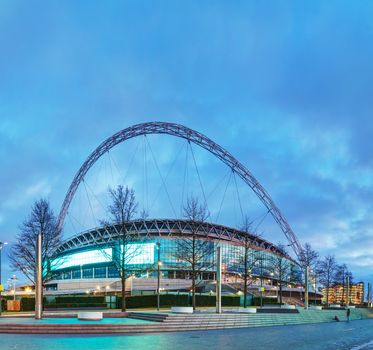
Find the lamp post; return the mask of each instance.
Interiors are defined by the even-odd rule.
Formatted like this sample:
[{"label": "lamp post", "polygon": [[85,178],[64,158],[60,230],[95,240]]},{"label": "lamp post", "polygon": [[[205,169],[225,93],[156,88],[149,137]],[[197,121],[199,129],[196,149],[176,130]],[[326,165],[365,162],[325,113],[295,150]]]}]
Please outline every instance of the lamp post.
[{"label": "lamp post", "polygon": [[7,280],[8,288],[13,291],[13,300],[17,299],[16,298],[16,281],[18,280],[16,276],[17,275],[13,275],[12,277]]},{"label": "lamp post", "polygon": [[262,309],[263,305],[263,287],[264,289],[263,284],[263,261],[264,260],[260,259],[260,306]]},{"label": "lamp post", "polygon": [[43,292],[42,287],[43,289],[42,282],[42,236],[40,232],[37,236],[36,253],[36,267],[35,300],[35,319],[41,319],[42,317],[43,299],[42,294]]},{"label": "lamp post", "polygon": [[309,303],[309,266],[307,265],[305,269],[305,309],[307,309],[308,311]]},{"label": "lamp post", "polygon": [[221,247],[219,244],[216,249],[217,249],[216,260],[216,269],[217,267],[216,274],[216,313],[220,314],[222,312],[221,305],[221,285],[222,279],[221,281],[222,269],[222,260]]},{"label": "lamp post", "polygon": [[157,311],[161,310],[160,309],[160,269],[161,265],[160,256],[160,241],[158,241],[157,244]]},{"label": "lamp post", "polygon": [[3,289],[2,282],[1,277],[2,279],[1,273],[1,269],[2,249],[4,245],[7,245],[7,242],[1,242],[0,240],[0,315],[1,317],[2,307],[2,302],[1,293]]}]

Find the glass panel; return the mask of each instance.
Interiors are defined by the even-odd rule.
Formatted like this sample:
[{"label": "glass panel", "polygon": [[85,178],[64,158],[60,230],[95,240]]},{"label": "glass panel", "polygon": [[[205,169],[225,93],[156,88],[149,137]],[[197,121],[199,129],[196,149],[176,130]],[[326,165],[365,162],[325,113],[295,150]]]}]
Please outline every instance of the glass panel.
[{"label": "glass panel", "polygon": [[93,268],[86,268],[82,270],[83,274],[83,278],[93,278]]},{"label": "glass panel", "polygon": [[106,278],[106,267],[96,267],[98,268],[94,268],[94,278]]},{"label": "glass panel", "polygon": [[104,262],[108,262],[112,261],[112,248],[107,248],[102,250],[94,250],[86,251],[64,256],[58,258],[51,261],[51,271],[55,270],[62,269],[74,266],[84,265],[88,264]]}]

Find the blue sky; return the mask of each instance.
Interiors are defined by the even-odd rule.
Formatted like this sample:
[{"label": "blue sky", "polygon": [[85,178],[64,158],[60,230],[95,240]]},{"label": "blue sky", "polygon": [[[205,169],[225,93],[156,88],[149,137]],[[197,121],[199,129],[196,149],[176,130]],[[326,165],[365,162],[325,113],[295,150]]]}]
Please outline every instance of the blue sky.
[{"label": "blue sky", "polygon": [[[373,99],[373,3],[369,1],[184,1],[108,1],[104,2],[74,1],[29,2],[1,0],[0,23],[0,239],[12,242],[21,222],[27,215],[33,201],[43,196],[48,198],[57,213],[74,174],[90,152],[103,140],[119,130],[136,123],[156,120],[182,123],[205,134],[227,149],[249,168],[271,195],[302,242],[311,242],[321,255],[335,254],[338,260],[348,264],[358,280],[371,281],[373,276],[373,234],[371,213],[373,194],[372,122]],[[225,176],[226,169],[204,152],[195,148],[198,166],[211,189]],[[150,141],[162,168],[167,172],[178,148],[184,147],[180,141],[154,137]],[[212,219],[231,225],[239,225],[234,208],[234,189],[230,189],[231,199],[224,200],[223,215],[217,215],[219,197],[212,198]],[[103,170],[111,161],[103,158],[90,175],[98,197],[105,194],[107,185]],[[123,173],[133,149],[147,147],[133,141],[113,151],[113,157]],[[91,225],[84,193],[77,194],[71,210],[84,227]],[[135,187],[140,201],[145,198],[139,172],[144,163],[138,160],[130,172],[128,183]],[[249,215],[260,215],[264,210],[243,185],[239,184]],[[285,239],[267,217],[262,227],[264,237],[276,242]],[[180,173],[174,170],[169,179],[171,193],[180,193]],[[172,212],[158,203],[155,190],[152,195],[156,200],[153,216],[172,216]],[[149,181],[155,189],[160,187],[156,172],[149,164]],[[11,274],[4,257],[5,279]],[[182,158],[177,158],[174,163],[182,165]],[[96,216],[104,215],[95,206]],[[64,234],[73,234],[71,226]]]}]

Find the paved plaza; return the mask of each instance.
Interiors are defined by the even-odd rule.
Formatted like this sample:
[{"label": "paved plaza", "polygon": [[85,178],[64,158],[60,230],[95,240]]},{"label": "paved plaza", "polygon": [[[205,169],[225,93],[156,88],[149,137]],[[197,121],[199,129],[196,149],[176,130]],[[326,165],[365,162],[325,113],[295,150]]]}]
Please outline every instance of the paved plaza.
[{"label": "paved plaza", "polygon": [[293,349],[299,350],[322,349],[351,349],[356,350],[373,349],[373,320],[362,320],[358,321],[291,326],[268,327],[252,329],[248,328],[241,329],[172,333],[137,335],[73,336],[60,335],[22,335],[0,334],[1,350],[8,350],[12,349],[25,350],[47,349],[60,350],[79,348],[79,350],[128,349],[151,349],[158,350],[175,349],[179,350],[188,349],[262,349],[284,350]]}]

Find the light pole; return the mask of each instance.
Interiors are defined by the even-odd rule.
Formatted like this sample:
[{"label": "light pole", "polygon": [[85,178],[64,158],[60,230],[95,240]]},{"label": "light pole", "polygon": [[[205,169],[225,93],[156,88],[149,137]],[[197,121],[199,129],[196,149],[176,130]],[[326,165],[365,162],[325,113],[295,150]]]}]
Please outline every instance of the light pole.
[{"label": "light pole", "polygon": [[160,241],[158,241],[157,244],[157,309],[159,312],[160,308],[160,269],[161,265],[160,256]]},{"label": "light pole", "polygon": [[43,294],[42,277],[42,235],[40,232],[37,236],[36,253],[36,270],[35,293],[35,319],[41,319],[42,317],[43,299],[42,292]]},{"label": "light pole", "polygon": [[307,309],[308,311],[309,303],[309,266],[307,265],[305,269],[305,309]]},{"label": "light pole", "polygon": [[15,296],[16,290],[16,281],[18,280],[16,276],[17,275],[13,275],[12,277],[7,280],[8,287],[13,291],[13,300],[17,299],[16,298],[16,294]]},{"label": "light pole", "polygon": [[221,246],[219,245],[215,248],[217,249],[216,260],[216,269],[217,267],[216,274],[216,313],[220,314],[222,312],[221,305],[221,285],[222,279],[221,281],[222,269],[222,261]]},{"label": "light pole", "polygon": [[2,279],[1,273],[1,269],[2,249],[4,245],[7,245],[7,242],[1,242],[0,240],[0,315],[1,317],[2,307],[2,300],[1,293],[3,289],[2,282],[1,277]]}]

